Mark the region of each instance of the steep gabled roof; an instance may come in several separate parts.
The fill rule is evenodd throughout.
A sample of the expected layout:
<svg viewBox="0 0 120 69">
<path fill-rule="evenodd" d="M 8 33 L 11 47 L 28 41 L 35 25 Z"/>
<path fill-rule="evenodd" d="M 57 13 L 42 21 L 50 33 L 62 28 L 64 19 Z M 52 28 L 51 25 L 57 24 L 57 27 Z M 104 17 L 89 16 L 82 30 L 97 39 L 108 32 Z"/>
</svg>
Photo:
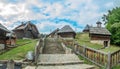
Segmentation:
<svg viewBox="0 0 120 69">
<path fill-rule="evenodd" d="M 111 34 L 106 28 L 100 27 L 91 27 L 90 30 L 90 34 L 94 34 L 101 35 L 111 35 Z"/>
<path fill-rule="evenodd" d="M 71 32 L 75 33 L 75 31 L 68 25 L 66 25 L 57 32 L 60 33 Z"/>
<path fill-rule="evenodd" d="M 6 32 L 10 32 L 8 29 L 1 24 L 0 25 L 0 29 Z"/>
<path fill-rule="evenodd" d="M 90 26 L 87 24 L 84 29 L 85 30 L 89 30 Z"/>
<path fill-rule="evenodd" d="M 29 21 L 27 22 L 23 24 L 23 23 L 15 28 L 14 30 L 20 30 L 25 29 L 28 25 L 29 24 L 36 26 Z"/>
</svg>

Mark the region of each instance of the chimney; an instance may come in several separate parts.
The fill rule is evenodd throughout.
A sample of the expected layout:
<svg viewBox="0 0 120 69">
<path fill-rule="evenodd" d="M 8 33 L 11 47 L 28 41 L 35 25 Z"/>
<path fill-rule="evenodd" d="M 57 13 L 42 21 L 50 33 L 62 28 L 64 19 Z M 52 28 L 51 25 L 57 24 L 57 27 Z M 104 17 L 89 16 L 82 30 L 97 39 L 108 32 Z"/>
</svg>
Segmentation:
<svg viewBox="0 0 120 69">
<path fill-rule="evenodd" d="M 97 22 L 96 23 L 98 28 L 99 28 L 103 27 L 100 25 L 103 24 L 99 21 Z"/>
</svg>

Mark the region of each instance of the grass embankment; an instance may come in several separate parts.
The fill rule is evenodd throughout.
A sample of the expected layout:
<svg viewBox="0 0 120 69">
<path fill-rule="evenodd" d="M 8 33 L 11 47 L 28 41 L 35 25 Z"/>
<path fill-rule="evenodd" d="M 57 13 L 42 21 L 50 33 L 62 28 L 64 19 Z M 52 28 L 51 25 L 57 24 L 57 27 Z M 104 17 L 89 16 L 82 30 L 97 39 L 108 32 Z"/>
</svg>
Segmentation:
<svg viewBox="0 0 120 69">
<path fill-rule="evenodd" d="M 102 51 L 107 53 L 108 52 L 114 52 L 118 50 L 120 50 L 120 47 L 113 45 L 109 45 L 111 46 L 103 49 L 100 48 L 103 48 L 103 45 L 102 45 L 91 43 L 90 42 L 89 34 L 87 33 L 78 33 L 76 36 L 76 40 L 78 41 L 80 45 L 83 45 L 91 48 L 98 49 Z"/>
<path fill-rule="evenodd" d="M 19 46 L 15 48 L 10 50 L 10 51 L 5 52 L 4 54 L 0 55 L 0 60 L 7 60 L 12 59 L 17 60 L 24 59 L 26 54 L 27 54 L 28 51 L 34 51 L 34 47 L 36 46 L 37 40 L 27 40 L 29 39 L 25 40 L 23 40 L 21 39 L 16 42 L 19 44 L 24 43 L 28 41 L 30 41 L 30 43 L 25 45 Z"/>
</svg>

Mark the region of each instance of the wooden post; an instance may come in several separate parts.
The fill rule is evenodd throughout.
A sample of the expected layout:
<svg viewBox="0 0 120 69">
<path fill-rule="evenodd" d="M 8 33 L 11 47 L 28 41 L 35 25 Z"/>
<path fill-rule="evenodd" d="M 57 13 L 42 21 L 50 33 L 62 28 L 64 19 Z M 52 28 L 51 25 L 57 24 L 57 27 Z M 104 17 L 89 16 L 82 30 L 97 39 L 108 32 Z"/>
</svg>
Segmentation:
<svg viewBox="0 0 120 69">
<path fill-rule="evenodd" d="M 86 49 L 84 45 L 83 48 L 83 55 L 86 56 Z"/>
<path fill-rule="evenodd" d="M 111 53 L 109 51 L 108 56 L 108 60 L 107 69 L 111 69 Z"/>
<path fill-rule="evenodd" d="M 7 69 L 14 69 L 14 60 L 9 60 L 7 64 Z"/>
</svg>

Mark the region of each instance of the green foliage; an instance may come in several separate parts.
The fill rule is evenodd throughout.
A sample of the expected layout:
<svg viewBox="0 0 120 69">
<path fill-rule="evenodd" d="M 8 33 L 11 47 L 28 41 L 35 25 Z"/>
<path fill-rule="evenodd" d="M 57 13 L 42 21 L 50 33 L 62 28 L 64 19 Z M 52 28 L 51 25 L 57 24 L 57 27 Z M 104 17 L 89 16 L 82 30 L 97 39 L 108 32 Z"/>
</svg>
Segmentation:
<svg viewBox="0 0 120 69">
<path fill-rule="evenodd" d="M 120 7 L 118 8 L 118 7 L 111 10 L 112 11 L 109 10 L 108 14 L 103 16 L 103 21 L 105 21 L 106 25 L 106 27 L 111 33 L 112 34 L 111 39 L 111 43 L 113 44 L 120 45 Z"/>
</svg>

